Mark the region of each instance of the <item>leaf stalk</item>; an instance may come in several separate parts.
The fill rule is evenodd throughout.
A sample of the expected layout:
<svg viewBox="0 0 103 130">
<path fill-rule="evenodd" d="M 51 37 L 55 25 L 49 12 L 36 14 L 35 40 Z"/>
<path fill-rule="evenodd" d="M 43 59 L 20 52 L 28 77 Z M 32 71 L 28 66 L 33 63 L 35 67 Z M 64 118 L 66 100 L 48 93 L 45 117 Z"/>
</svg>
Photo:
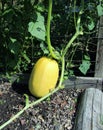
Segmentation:
<svg viewBox="0 0 103 130">
<path fill-rule="evenodd" d="M 49 0 L 48 14 L 47 23 L 47 43 L 50 54 L 54 59 L 58 59 L 58 58 L 55 53 L 54 54 L 53 48 L 51 44 L 50 33 L 50 27 L 51 21 L 52 7 L 52 0 Z"/>
</svg>

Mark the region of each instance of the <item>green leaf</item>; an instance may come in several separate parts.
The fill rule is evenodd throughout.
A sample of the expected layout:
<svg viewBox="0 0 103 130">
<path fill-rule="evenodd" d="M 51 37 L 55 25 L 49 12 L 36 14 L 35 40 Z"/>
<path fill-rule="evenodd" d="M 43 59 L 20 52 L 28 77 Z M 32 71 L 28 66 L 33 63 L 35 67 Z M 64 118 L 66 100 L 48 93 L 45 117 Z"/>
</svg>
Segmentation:
<svg viewBox="0 0 103 130">
<path fill-rule="evenodd" d="M 27 107 L 29 104 L 29 96 L 26 94 L 24 94 L 25 98 L 25 103 Z"/>
<path fill-rule="evenodd" d="M 93 20 L 88 24 L 88 28 L 90 31 L 94 29 L 95 25 L 95 24 Z"/>
<path fill-rule="evenodd" d="M 7 11 L 6 9 L 2 15 L 3 16 L 7 15 L 13 12 L 13 10 L 11 9 L 7 9 Z"/>
<path fill-rule="evenodd" d="M 82 61 L 82 65 L 81 63 L 79 69 L 85 76 L 87 72 L 90 67 L 91 63 L 90 61 L 90 57 L 86 55 L 84 55 L 84 59 Z"/>
<path fill-rule="evenodd" d="M 84 59 L 86 60 L 90 60 L 90 57 L 88 55 L 84 55 Z"/>
<path fill-rule="evenodd" d="M 90 31 L 94 29 L 95 25 L 95 23 L 93 19 L 94 18 L 92 18 L 88 16 L 87 18 L 89 19 L 88 28 Z"/>
<path fill-rule="evenodd" d="M 25 51 L 22 53 L 23 58 L 29 63 L 30 63 L 30 60 Z"/>
<path fill-rule="evenodd" d="M 10 37 L 11 42 L 13 43 L 17 41 L 16 39 Z"/>
<path fill-rule="evenodd" d="M 49 54 L 49 52 L 44 43 L 45 42 L 41 42 L 40 45 L 40 47 L 44 54 Z"/>
<path fill-rule="evenodd" d="M 11 53 L 16 54 L 18 54 L 20 50 L 20 45 L 17 41 L 16 39 L 12 38 L 10 38 L 10 41 L 12 42 L 9 42 L 8 47 Z"/>
<path fill-rule="evenodd" d="M 36 8 L 38 12 L 44 12 L 45 10 L 45 8 L 43 4 L 41 3 L 40 3 L 34 7 Z M 34 1 L 35 0 L 33 0 L 33 1 Z"/>
<path fill-rule="evenodd" d="M 39 13 L 37 13 L 37 21 L 35 22 L 29 22 L 28 26 L 28 30 L 32 36 L 33 36 L 41 40 L 45 41 L 46 32 L 44 22 L 44 17 Z"/>
<path fill-rule="evenodd" d="M 103 8 L 100 3 L 97 7 L 98 16 L 102 16 L 103 14 Z"/>
</svg>

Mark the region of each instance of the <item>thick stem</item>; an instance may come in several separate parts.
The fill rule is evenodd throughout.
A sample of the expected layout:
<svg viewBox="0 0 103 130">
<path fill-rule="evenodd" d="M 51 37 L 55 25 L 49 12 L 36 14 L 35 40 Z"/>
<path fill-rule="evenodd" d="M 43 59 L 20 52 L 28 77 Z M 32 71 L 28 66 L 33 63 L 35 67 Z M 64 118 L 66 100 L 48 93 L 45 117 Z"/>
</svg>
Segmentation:
<svg viewBox="0 0 103 130">
<path fill-rule="evenodd" d="M 63 55 L 61 60 L 62 62 L 62 64 L 61 75 L 59 84 L 57 85 L 61 87 L 62 85 L 64 75 L 65 67 L 65 57 Z"/>
<path fill-rule="evenodd" d="M 49 0 L 48 14 L 47 23 L 47 42 L 49 51 L 51 55 L 54 59 L 58 59 L 53 51 L 50 38 L 50 25 L 51 21 L 52 7 L 52 0 Z"/>
</svg>

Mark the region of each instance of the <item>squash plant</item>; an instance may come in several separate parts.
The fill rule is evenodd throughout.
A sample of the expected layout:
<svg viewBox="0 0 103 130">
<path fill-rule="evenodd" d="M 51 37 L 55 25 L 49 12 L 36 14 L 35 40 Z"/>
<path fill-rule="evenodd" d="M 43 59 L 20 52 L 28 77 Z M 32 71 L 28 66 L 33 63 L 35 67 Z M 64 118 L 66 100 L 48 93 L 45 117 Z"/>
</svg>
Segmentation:
<svg viewBox="0 0 103 130">
<path fill-rule="evenodd" d="M 37 92 L 39 91 L 33 88 L 33 90 L 30 88 L 31 93 L 35 93 L 36 96 L 40 96 L 41 98 L 36 101 L 30 103 L 28 95 L 24 94 L 25 98 L 26 98 L 25 103 L 25 107 L 19 112 L 15 115 L 9 120 L 2 125 L 1 124 L 0 129 L 2 129 L 9 124 L 14 120 L 20 116 L 24 111 L 30 107 L 39 103 L 44 100 L 50 96 L 54 93 L 63 88 L 64 88 L 63 82 L 65 70 L 65 58 L 69 48 L 70 48 L 75 40 L 81 35 L 83 35 L 83 27 L 81 23 L 82 16 L 84 9 L 84 0 L 81 0 L 81 7 L 77 13 L 77 15 L 74 10 L 74 18 L 75 32 L 74 34 L 69 41 L 63 48 L 61 52 L 61 53 L 56 50 L 52 45 L 51 43 L 50 30 L 51 17 L 52 11 L 52 0 L 49 0 L 48 13 L 47 24 L 46 33 L 47 31 L 46 38 L 46 42 L 48 47 L 49 53 L 50 51 L 49 58 L 50 62 L 45 63 L 48 59 L 47 56 L 45 60 L 44 58 L 42 62 L 40 58 L 39 61 L 37 61 L 35 69 L 34 78 L 35 79 L 37 80 L 38 78 L 37 84 L 38 86 L 38 82 L 43 81 L 39 80 L 40 76 L 40 74 L 38 70 L 38 68 L 42 70 L 43 71 L 46 67 L 46 72 L 47 74 L 47 69 L 48 65 L 52 61 L 56 63 L 56 67 L 58 64 L 61 65 L 60 75 L 59 80 L 58 77 L 58 66 L 56 70 L 56 68 L 52 66 L 53 67 L 52 70 L 57 71 L 56 74 L 56 76 L 54 76 L 56 79 L 55 83 L 53 80 L 52 82 L 52 80 L 44 84 L 44 85 L 48 85 L 46 84 L 54 82 L 53 85 L 53 90 L 49 91 L 47 89 L 47 93 L 43 94 L 45 95 L 40 95 L 43 93 Z M 36 36 L 36 33 L 32 32 L 32 30 L 31 26 L 35 28 L 35 26 L 33 22 L 30 22 L 28 26 L 29 26 L 28 31 L 34 36 Z M 89 23 L 89 29 L 91 30 L 93 27 L 93 23 L 92 21 L 90 25 Z M 58 84 L 56 88 L 54 90 L 54 87 L 57 81 L 57 79 L 58 79 Z M 76 9 L 76 0 L 74 0 L 74 9 Z M 30 80 L 30 84 L 32 81 L 33 83 L 32 78 L 31 78 Z M 41 38 L 44 40 L 44 34 Z M 43 85 L 42 84 L 41 85 L 39 84 L 42 89 Z M 40 62 L 44 65 L 39 65 L 41 64 L 38 62 Z M 50 85 L 48 88 L 52 89 Z M 37 14 L 38 17 L 41 14 Z M 32 77 L 33 74 L 31 74 L 31 77 Z M 44 30 L 45 30 L 44 26 L 43 29 Z M 43 72 L 45 76 L 46 74 Z M 41 75 L 42 77 L 43 79 L 43 75 Z M 43 20 L 42 16 L 41 19 Z M 37 22 L 36 25 L 38 24 Z M 50 59 L 51 57 L 51 61 Z M 100 12 L 99 13 L 100 15 Z M 38 35 L 37 36 L 38 38 Z M 44 79 L 45 81 L 45 78 Z M 31 88 L 31 85 L 30 86 Z"/>
</svg>

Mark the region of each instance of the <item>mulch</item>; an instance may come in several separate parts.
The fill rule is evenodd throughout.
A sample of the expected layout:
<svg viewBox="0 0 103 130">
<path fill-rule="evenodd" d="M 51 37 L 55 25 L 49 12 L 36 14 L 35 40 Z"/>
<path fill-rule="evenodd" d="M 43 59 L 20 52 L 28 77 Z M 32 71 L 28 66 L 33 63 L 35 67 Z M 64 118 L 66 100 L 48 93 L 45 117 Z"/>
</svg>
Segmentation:
<svg viewBox="0 0 103 130">
<path fill-rule="evenodd" d="M 77 90 L 61 89 L 61 90 L 52 95 L 52 96 L 44 101 L 43 101 L 37 105 L 32 107 L 28 109 L 20 116 L 11 123 L 4 128 L 3 130 L 72 130 L 74 122 L 76 112 L 77 100 L 81 92 L 81 90 Z M 23 109 L 23 108 L 25 105 L 25 99 L 24 95 L 25 93 L 29 95 L 29 98 L 30 102 L 35 101 L 38 99 L 36 98 L 29 93 L 27 85 L 21 84 L 16 83 L 12 84 L 6 81 L 2 81 L 1 79 L 0 84 L 0 125 L 1 125 L 12 117 L 18 112 Z"/>
</svg>

